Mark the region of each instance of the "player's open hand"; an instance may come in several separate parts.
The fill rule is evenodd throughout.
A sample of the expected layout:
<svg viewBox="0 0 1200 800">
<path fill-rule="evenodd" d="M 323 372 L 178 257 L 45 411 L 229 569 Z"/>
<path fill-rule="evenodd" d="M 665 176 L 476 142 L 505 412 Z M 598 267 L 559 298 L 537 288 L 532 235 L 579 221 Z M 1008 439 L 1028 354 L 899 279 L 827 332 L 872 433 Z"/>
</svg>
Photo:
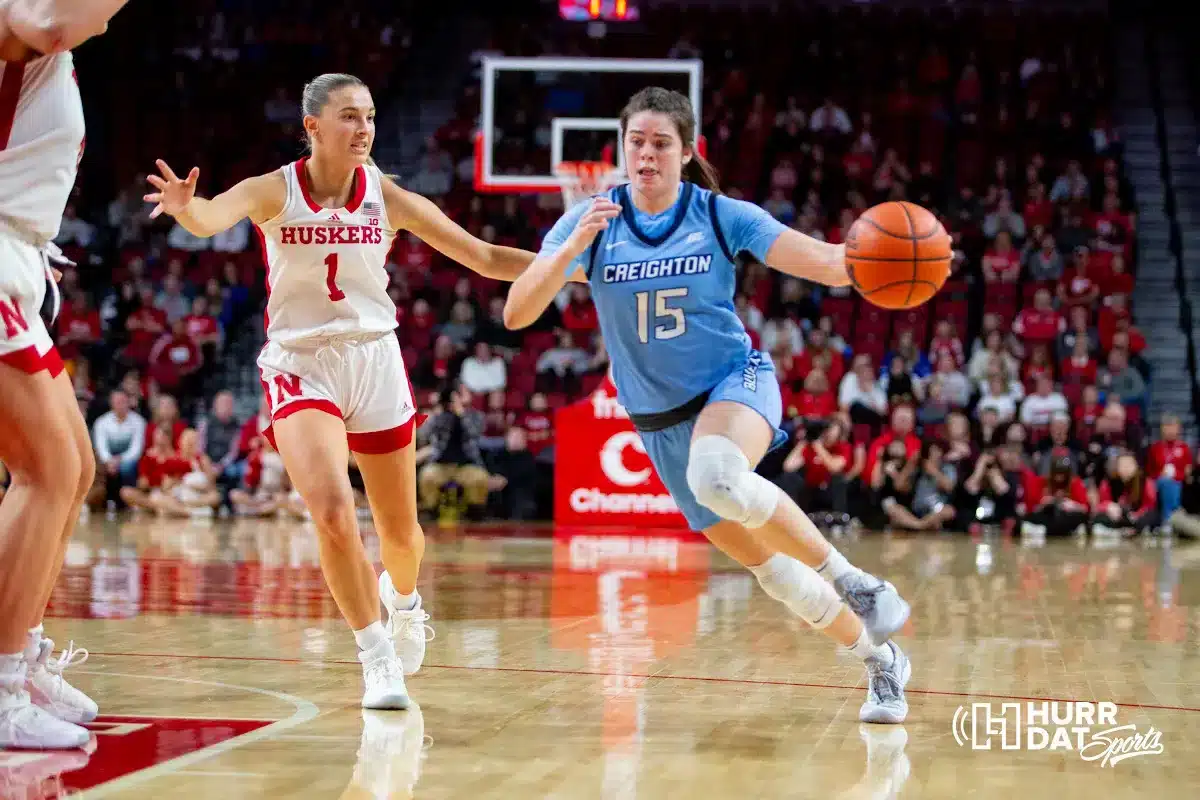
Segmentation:
<svg viewBox="0 0 1200 800">
<path fill-rule="evenodd" d="M 598 197 L 593 199 L 590 207 L 579 220 L 576 227 L 567 241 L 567 245 L 576 255 L 581 254 L 590 247 L 598 234 L 609 227 L 609 221 L 621 213 L 621 206 L 605 198 Z"/>
<path fill-rule="evenodd" d="M 186 179 L 180 179 L 161 158 L 155 161 L 162 175 L 149 174 L 146 180 L 159 191 L 144 195 L 144 201 L 157 204 L 150 214 L 150 218 L 155 218 L 164 213 L 174 216 L 184 210 L 193 199 L 199 174 L 199 167 L 193 167 Z"/>
</svg>

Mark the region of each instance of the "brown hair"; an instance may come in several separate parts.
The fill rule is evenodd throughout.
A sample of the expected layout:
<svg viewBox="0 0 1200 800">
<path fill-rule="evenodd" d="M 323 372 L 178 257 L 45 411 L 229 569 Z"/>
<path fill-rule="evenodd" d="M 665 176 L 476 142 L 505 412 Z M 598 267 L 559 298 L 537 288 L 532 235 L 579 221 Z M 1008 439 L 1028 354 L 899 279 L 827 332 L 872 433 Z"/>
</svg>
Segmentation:
<svg viewBox="0 0 1200 800">
<path fill-rule="evenodd" d="M 684 167 L 684 177 L 701 186 L 714 192 L 720 192 L 718 175 L 714 167 L 696 150 L 696 119 L 694 110 L 689 98 L 681 93 L 660 87 L 647 87 L 634 94 L 620 113 L 620 130 L 623 137 L 630 118 L 635 114 L 645 111 L 662 113 L 671 118 L 684 145 L 693 150 L 692 160 Z"/>
<path fill-rule="evenodd" d="M 368 88 L 362 80 L 353 75 L 342 73 L 326 73 L 318 76 L 304 86 L 302 94 L 301 108 L 303 116 L 314 116 L 319 117 L 325 107 L 329 103 L 331 94 L 344 88 L 360 86 L 364 88 Z M 311 152 L 312 140 L 305 131 L 306 149 Z M 369 157 L 366 162 L 372 166 L 377 166 L 373 158 Z M 394 180 L 398 180 L 397 176 L 386 175 Z"/>
</svg>

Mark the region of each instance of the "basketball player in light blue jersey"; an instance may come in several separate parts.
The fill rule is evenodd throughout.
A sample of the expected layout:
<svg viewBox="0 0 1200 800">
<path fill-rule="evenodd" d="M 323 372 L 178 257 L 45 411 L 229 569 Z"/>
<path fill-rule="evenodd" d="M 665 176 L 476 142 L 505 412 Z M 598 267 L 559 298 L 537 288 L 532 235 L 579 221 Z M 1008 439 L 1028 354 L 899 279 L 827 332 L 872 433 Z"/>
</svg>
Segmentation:
<svg viewBox="0 0 1200 800">
<path fill-rule="evenodd" d="M 900 723 L 908 712 L 903 689 L 911 673 L 909 660 L 890 638 L 908 619 L 910 608 L 891 585 L 850 565 L 785 493 L 753 470 L 766 453 L 784 442 L 780 388 L 770 356 L 754 350 L 733 305 L 736 258 L 744 252 L 787 274 L 829 285 L 848 285 L 843 246 L 823 243 L 782 225 L 760 207 L 719 195 L 711 166 L 696 153 L 694 112 L 686 96 L 659 88 L 646 88 L 633 96 L 621 114 L 621 135 L 630 181 L 568 210 L 546 236 L 538 256 L 512 286 L 505 308 L 505 324 L 514 329 L 528 326 L 538 318 L 568 280 L 589 282 L 621 404 L 626 408 L 654 466 L 692 528 L 703 532 L 717 547 L 751 570 L 767 593 L 864 660 L 868 673 L 868 696 L 859 713 L 865 722 Z M 700 185 L 680 179 L 685 168 L 695 173 Z"/>
</svg>

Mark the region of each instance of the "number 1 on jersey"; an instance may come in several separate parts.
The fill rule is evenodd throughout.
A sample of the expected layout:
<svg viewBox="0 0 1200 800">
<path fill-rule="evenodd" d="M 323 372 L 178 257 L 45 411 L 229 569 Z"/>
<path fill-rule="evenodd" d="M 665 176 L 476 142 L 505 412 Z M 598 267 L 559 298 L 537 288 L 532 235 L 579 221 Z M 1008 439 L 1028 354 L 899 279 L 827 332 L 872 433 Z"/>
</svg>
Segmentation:
<svg viewBox="0 0 1200 800">
<path fill-rule="evenodd" d="M 689 290 L 685 287 L 669 289 L 663 289 L 652 292 L 636 292 L 638 336 L 642 343 L 649 343 L 649 307 L 651 293 L 655 298 L 655 318 L 671 317 L 672 325 L 654 325 L 654 336 L 655 340 L 670 340 L 686 333 L 686 321 L 683 309 L 670 307 L 666 304 L 669 299 L 687 296 Z"/>
<path fill-rule="evenodd" d="M 337 253 L 330 253 L 324 261 L 327 269 L 326 281 L 330 300 L 335 302 L 345 299 L 345 293 L 336 285 L 336 281 L 338 266 L 338 257 Z"/>
</svg>

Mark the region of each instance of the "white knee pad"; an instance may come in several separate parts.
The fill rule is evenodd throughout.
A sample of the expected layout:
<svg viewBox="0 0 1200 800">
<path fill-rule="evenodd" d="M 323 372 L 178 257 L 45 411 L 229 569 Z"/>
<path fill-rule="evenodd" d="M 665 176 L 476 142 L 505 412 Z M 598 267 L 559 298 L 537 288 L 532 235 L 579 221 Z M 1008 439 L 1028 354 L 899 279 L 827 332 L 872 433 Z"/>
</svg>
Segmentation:
<svg viewBox="0 0 1200 800">
<path fill-rule="evenodd" d="M 731 439 L 717 435 L 707 435 L 696 439 L 691 445 L 686 475 L 688 486 L 699 503 L 724 519 L 734 521 L 748 528 L 759 528 L 773 516 L 779 498 L 779 489 L 769 481 L 751 470 L 747 457 Z"/>
<path fill-rule="evenodd" d="M 824 629 L 832 623 L 841 611 L 842 603 L 833 586 L 815 571 L 793 558 L 777 553 L 762 565 L 751 569 L 763 589 L 768 595 L 784 604 L 795 614 L 817 629 Z"/>
</svg>

